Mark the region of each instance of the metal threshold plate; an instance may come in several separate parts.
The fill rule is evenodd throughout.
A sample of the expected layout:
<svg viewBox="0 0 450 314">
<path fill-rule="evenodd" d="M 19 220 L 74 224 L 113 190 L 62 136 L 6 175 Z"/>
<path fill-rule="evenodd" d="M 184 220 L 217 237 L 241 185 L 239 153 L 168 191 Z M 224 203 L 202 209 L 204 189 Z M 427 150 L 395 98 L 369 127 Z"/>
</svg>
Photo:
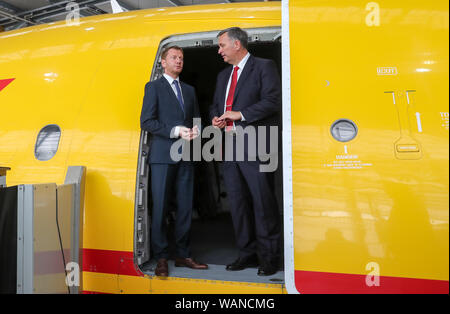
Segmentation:
<svg viewBox="0 0 450 314">
<path fill-rule="evenodd" d="M 284 284 L 284 271 L 279 271 L 273 275 L 269 276 L 257 276 L 257 268 L 249 268 L 239 271 L 227 271 L 224 265 L 220 265 L 208 264 L 209 268 L 206 270 L 197 270 L 184 267 L 175 267 L 174 262 L 170 259 L 168 263 L 169 267 L 169 277 L 180 278 L 199 279 L 221 281 L 247 282 L 252 283 L 275 284 Z M 142 270 L 146 275 L 155 276 L 156 261 L 152 261 L 149 265 Z"/>
</svg>

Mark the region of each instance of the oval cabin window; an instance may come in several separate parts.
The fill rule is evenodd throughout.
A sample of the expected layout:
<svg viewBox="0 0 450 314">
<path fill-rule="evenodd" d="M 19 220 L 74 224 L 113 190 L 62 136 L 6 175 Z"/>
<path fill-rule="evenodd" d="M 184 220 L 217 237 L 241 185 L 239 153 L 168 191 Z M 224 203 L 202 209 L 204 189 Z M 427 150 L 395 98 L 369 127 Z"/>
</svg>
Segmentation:
<svg viewBox="0 0 450 314">
<path fill-rule="evenodd" d="M 358 132 L 358 129 L 356 125 L 353 121 L 346 119 L 339 119 L 333 123 L 330 129 L 331 135 L 338 141 L 343 142 L 347 142 L 355 138 Z"/>
<path fill-rule="evenodd" d="M 37 137 L 35 147 L 35 158 L 41 161 L 46 161 L 51 159 L 57 153 L 61 132 L 61 128 L 57 125 L 48 125 L 41 129 Z"/>
</svg>

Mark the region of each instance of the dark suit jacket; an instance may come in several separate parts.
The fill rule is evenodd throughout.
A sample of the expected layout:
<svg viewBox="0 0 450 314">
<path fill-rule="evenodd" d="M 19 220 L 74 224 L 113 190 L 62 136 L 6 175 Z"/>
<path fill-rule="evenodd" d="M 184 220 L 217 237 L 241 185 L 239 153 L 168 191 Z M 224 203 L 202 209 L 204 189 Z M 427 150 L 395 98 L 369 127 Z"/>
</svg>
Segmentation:
<svg viewBox="0 0 450 314">
<path fill-rule="evenodd" d="M 269 150 L 270 145 L 269 126 L 279 126 L 279 113 L 281 109 L 281 85 L 278 72 L 275 63 L 271 60 L 258 58 L 251 55 L 248 60 L 239 78 L 235 91 L 232 108 L 233 111 L 240 111 L 244 117 L 246 121 L 235 121 L 235 125 L 244 128 L 250 125 L 255 127 L 257 139 L 259 136 L 258 127 L 264 127 L 266 131 L 266 149 Z M 215 116 L 219 117 L 224 113 L 226 89 L 233 67 L 231 66 L 226 68 L 218 74 L 213 103 L 210 108 L 210 116 L 211 120 Z M 244 150 L 247 157 L 247 145 Z M 258 147 L 255 152 L 258 153 Z M 256 140 L 256 148 L 258 142 Z"/>
<path fill-rule="evenodd" d="M 184 101 L 184 113 L 175 94 L 166 78 L 163 76 L 155 81 L 148 82 L 145 87 L 145 92 L 140 120 L 141 122 L 141 129 L 150 132 L 153 136 L 151 140 L 149 163 L 163 163 L 172 164 L 177 163 L 170 158 L 170 149 L 172 144 L 180 138 L 172 138 L 175 126 L 184 126 L 189 128 L 193 128 L 193 118 L 200 118 L 198 103 L 194 88 L 187 84 L 180 82 L 182 92 Z"/>
</svg>

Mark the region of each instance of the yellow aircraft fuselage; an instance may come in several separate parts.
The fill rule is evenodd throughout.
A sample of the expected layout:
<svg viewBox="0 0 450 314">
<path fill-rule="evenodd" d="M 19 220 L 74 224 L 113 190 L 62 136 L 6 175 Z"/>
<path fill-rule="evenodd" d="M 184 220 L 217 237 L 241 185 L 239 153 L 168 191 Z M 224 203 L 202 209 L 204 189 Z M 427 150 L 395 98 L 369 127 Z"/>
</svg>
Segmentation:
<svg viewBox="0 0 450 314">
<path fill-rule="evenodd" d="M 53 182 L 62 185 L 68 165 L 82 165 L 87 167 L 83 235 L 83 291 L 107 293 L 230 293 L 441 292 L 448 293 L 449 239 L 448 146 L 448 3 L 441 1 L 425 3 L 417 1 L 371 1 L 290 1 L 283 4 L 283 17 L 280 3 L 251 3 L 162 8 L 83 18 L 77 26 L 61 22 L 26 28 L 0 34 L 0 167 L 10 167 L 7 177 L 7 185 Z M 149 80 L 162 41 L 171 36 L 218 31 L 235 25 L 245 29 L 279 27 L 283 24 L 283 36 L 289 34 L 289 48 L 283 49 L 282 58 L 291 62 L 283 66 L 283 130 L 291 151 L 283 151 L 284 217 L 293 223 L 285 225 L 285 246 L 292 249 L 292 258 L 285 261 L 286 284 L 265 284 L 174 278 L 163 279 L 144 274 L 136 267 L 134 257 L 136 181 L 141 133 L 139 122 L 145 83 Z M 35 159 L 35 142 L 40 130 L 48 124 L 57 124 L 62 131 L 57 154 L 47 162 Z M 342 143 L 332 137 L 330 129 L 339 118 L 354 122 L 358 132 L 355 138 Z"/>
</svg>

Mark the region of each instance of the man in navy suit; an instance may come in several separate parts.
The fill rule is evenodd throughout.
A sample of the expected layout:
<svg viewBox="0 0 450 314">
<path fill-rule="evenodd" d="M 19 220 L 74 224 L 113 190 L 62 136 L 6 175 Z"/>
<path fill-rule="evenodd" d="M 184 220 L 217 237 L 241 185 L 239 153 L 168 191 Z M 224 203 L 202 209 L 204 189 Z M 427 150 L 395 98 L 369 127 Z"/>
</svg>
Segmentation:
<svg viewBox="0 0 450 314">
<path fill-rule="evenodd" d="M 207 265 L 196 262 L 191 256 L 189 241 L 193 202 L 193 195 L 194 173 L 193 162 L 184 160 L 176 161 L 171 154 L 171 147 L 180 137 L 186 141 L 190 141 L 199 135 L 198 125 L 193 126 L 193 119 L 200 117 L 197 100 L 194 87 L 179 81 L 179 76 L 183 68 L 183 50 L 176 45 L 163 50 L 161 63 L 165 74 L 160 78 L 146 84 L 142 110 L 140 120 L 142 129 L 152 134 L 149 161 L 151 169 L 151 188 L 153 201 L 151 231 L 151 242 L 154 255 L 158 262 L 155 272 L 156 276 L 168 276 L 168 260 L 169 256 L 167 234 L 165 221 L 169 200 L 172 196 L 172 189 L 174 189 L 177 206 L 175 225 L 176 254 L 175 267 L 188 267 L 196 269 L 208 269 Z"/>
<path fill-rule="evenodd" d="M 266 135 L 265 146 L 270 145 L 269 126 L 277 126 L 281 107 L 281 86 L 276 66 L 272 60 L 258 58 L 249 54 L 247 48 L 248 34 L 240 28 L 234 27 L 221 31 L 218 35 L 219 49 L 218 53 L 223 57 L 224 61 L 232 65 L 218 74 L 214 99 L 210 111 L 213 126 L 225 130 L 225 136 L 233 136 L 232 145 L 234 159 L 229 162 L 226 158 L 223 164 L 223 172 L 225 185 L 230 198 L 231 212 L 239 254 L 238 259 L 226 267 L 227 270 L 234 271 L 258 265 L 258 275 L 266 276 L 274 274 L 278 269 L 280 253 L 280 239 L 281 231 L 278 207 L 274 191 L 273 172 L 262 172 L 260 167 L 263 163 L 259 157 L 253 158 L 249 145 L 261 143 L 259 137 Z M 247 138 L 243 150 L 244 160 L 236 159 L 237 154 L 236 150 L 240 149 L 236 143 L 236 127 L 241 128 L 253 127 L 257 137 Z M 225 151 L 231 147 L 226 144 Z M 263 135 L 262 130 L 267 131 Z"/>
</svg>

